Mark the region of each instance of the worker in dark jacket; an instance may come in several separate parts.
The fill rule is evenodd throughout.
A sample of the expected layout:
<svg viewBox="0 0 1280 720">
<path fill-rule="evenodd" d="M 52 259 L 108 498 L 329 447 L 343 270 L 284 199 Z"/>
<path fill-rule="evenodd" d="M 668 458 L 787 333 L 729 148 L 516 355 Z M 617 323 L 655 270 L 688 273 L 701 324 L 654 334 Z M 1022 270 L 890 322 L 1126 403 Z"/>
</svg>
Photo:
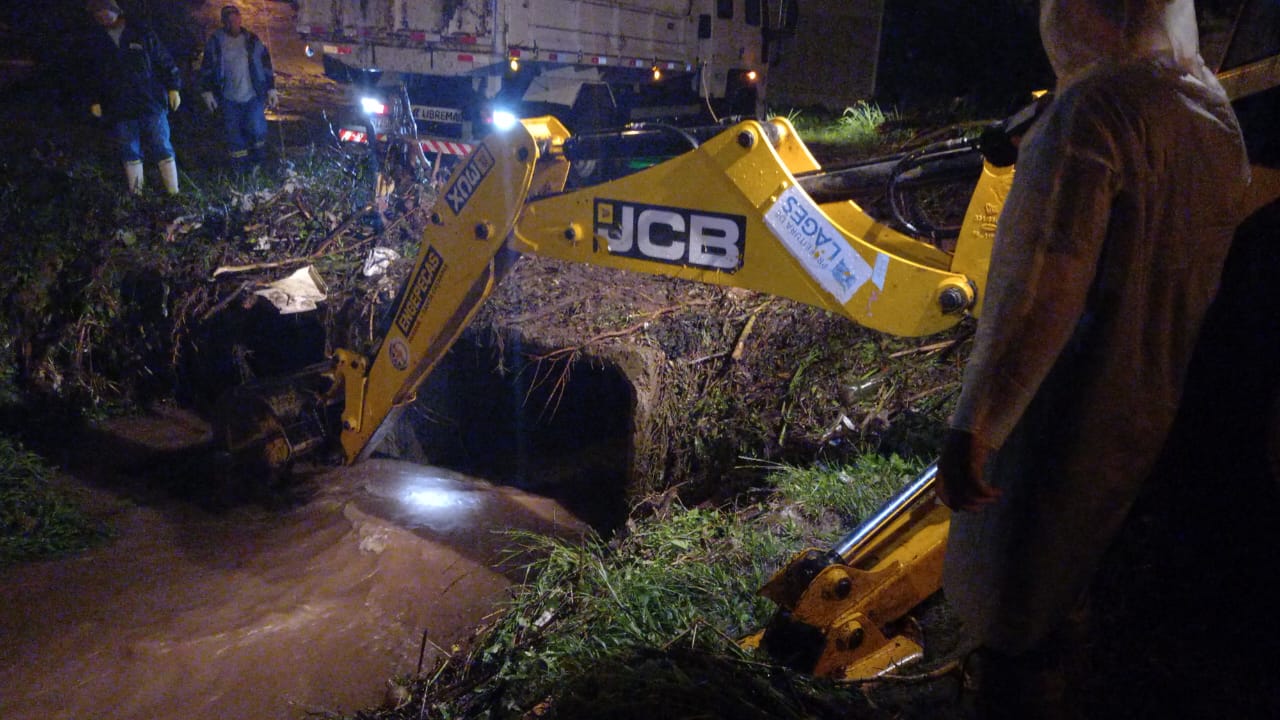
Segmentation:
<svg viewBox="0 0 1280 720">
<path fill-rule="evenodd" d="M 123 12 L 114 0 L 89 0 L 87 8 L 100 27 L 87 40 L 87 56 L 93 61 L 93 74 L 89 84 L 91 96 L 90 113 L 110 123 L 124 162 L 129 192 L 140 193 L 143 186 L 143 165 L 144 153 L 157 159 L 160 176 L 169 195 L 178 193 L 177 168 L 171 143 L 167 113 L 178 109 L 180 102 L 180 72 L 170 54 L 153 32 L 143 25 L 126 22 Z"/>
<path fill-rule="evenodd" d="M 235 5 L 225 5 L 221 11 L 222 27 L 211 35 L 206 43 L 201 70 L 202 97 L 210 113 L 222 108 L 226 137 L 233 166 L 239 169 L 262 162 L 267 131 L 265 109 L 277 107 L 278 100 L 270 54 L 265 46 L 255 34 L 243 28 L 240 10 Z"/>
</svg>

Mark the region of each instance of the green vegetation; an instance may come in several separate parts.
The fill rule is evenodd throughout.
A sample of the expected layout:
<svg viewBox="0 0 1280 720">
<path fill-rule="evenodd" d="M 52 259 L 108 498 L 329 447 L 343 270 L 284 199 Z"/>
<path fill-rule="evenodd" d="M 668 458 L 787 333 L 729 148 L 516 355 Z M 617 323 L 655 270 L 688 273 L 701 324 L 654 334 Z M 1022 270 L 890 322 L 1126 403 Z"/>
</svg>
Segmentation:
<svg viewBox="0 0 1280 720">
<path fill-rule="evenodd" d="M 357 718 L 656 717 L 823 717 L 859 711 L 858 717 L 877 717 L 860 689 L 796 675 L 738 647 L 737 639 L 765 626 L 775 608 L 755 593 L 781 564 L 804 547 L 831 545 L 921 469 L 921 462 L 870 457 L 849 466 L 800 468 L 774 465 L 765 501 L 744 507 L 686 508 L 664 496 L 649 517 L 632 519 L 610 543 L 594 538 L 580 544 L 524 534 L 517 541 L 535 559 L 527 564 L 528 580 L 493 623 L 481 629 L 467 649 L 457 648 L 422 677 L 400 681 L 412 694 L 401 697 L 399 708 L 360 713 Z"/>
<path fill-rule="evenodd" d="M 855 151 L 875 152 L 888 146 L 890 141 L 881 131 L 887 121 L 899 119 L 896 112 L 883 110 L 876 104 L 860 101 L 855 105 L 845 108 L 838 116 L 819 109 L 803 110 L 792 109 L 784 115 L 806 143 L 840 145 Z"/>
<path fill-rule="evenodd" d="M 40 457 L 26 450 L 19 443 L 0 435 L 0 566 L 22 561 L 49 557 L 84 550 L 105 536 L 105 532 L 84 515 L 69 499 L 50 485 L 51 470 Z"/>
<path fill-rule="evenodd" d="M 803 508 L 822 509 L 836 514 L 844 525 L 850 527 L 877 509 L 884 500 L 907 484 L 927 464 L 917 460 L 906 460 L 894 455 L 884 457 L 868 453 L 857 458 L 851 466 L 839 467 L 817 466 L 788 468 L 773 475 L 773 479 L 782 498 Z"/>
<path fill-rule="evenodd" d="M 183 194 L 170 198 L 149 187 L 140 197 L 120 193 L 121 180 L 92 158 L 73 160 L 56 148 L 18 155 L 0 164 L 0 225 L 6 237 L 22 239 L 0 245 L 0 262 L 12 270 L 0 279 L 0 333 L 9 340 L 0 345 L 0 386 L 12 405 L 20 388 L 23 397 L 55 402 L 79 412 L 111 412 L 170 395 L 185 383 L 193 354 L 203 351 L 223 313 L 253 299 L 252 290 L 310 263 L 320 271 L 330 292 L 361 294 L 375 289 L 359 272 L 363 257 L 375 238 L 401 248 L 414 242 L 418 234 L 404 216 L 421 205 L 412 189 L 376 216 L 369 208 L 369 182 L 361 178 L 362 167 L 332 146 L 311 146 L 297 150 L 272 171 L 239 176 L 210 172 L 181 175 Z M 242 353 L 241 378 L 253 376 L 252 356 Z"/>
</svg>

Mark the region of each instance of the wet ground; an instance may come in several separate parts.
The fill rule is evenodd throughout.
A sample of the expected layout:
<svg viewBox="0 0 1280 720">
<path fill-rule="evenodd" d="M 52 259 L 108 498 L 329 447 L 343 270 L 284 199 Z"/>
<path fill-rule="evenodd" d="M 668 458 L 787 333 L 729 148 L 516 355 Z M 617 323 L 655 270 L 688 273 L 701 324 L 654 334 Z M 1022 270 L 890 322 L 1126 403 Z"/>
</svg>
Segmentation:
<svg viewBox="0 0 1280 720">
<path fill-rule="evenodd" d="M 355 468 L 319 470 L 302 480 L 306 502 L 268 508 L 250 504 L 214 513 L 205 509 L 197 481 L 207 470 L 209 430 L 197 417 L 164 407 L 150 414 L 114 421 L 68 443 L 61 481 L 116 532 L 114 540 L 79 557 L 0 569 L 0 719 L 49 718 L 173 719 L 299 718 L 309 711 L 349 711 L 380 704 L 387 679 L 427 667 L 491 613 L 521 574 L 505 529 L 577 533 L 585 526 L 555 502 L 442 470 L 385 459 L 368 461 Z M 269 116 L 272 145 L 307 145 L 344 99 L 341 88 L 323 77 L 319 61 L 307 57 L 294 29 L 292 5 L 271 0 L 240 0 L 246 26 L 261 37 L 272 53 L 282 105 Z M 223 162 L 215 119 L 204 110 L 194 89 L 189 88 L 173 126 L 182 167 Z M 203 3 L 193 9 L 209 30 L 216 25 L 220 3 Z"/>
<path fill-rule="evenodd" d="M 164 478 L 198 457 L 209 433 L 199 420 L 181 411 L 161 409 L 152 414 L 113 422 L 79 444 L 75 454 L 90 460 L 70 462 L 77 474 L 62 480 L 118 533 L 107 545 L 73 558 L 0 570 L 0 716 L 8 720 L 59 718 L 165 719 L 298 718 L 310 711 L 356 710 L 382 703 L 387 679 L 416 672 L 420 656 L 427 669 L 495 609 L 521 571 L 506 529 L 575 535 L 583 526 L 553 501 L 473 480 L 449 471 L 385 459 L 319 472 L 303 480 L 310 499 L 289 509 L 241 508 L 214 514 L 163 492 Z"/>
</svg>

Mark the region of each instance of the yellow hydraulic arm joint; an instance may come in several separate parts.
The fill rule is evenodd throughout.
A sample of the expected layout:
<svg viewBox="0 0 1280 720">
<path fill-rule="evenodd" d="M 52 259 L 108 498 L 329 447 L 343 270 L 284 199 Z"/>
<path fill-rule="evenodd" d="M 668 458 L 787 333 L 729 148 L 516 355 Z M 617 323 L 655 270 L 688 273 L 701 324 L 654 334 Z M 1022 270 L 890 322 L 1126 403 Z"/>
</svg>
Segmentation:
<svg viewBox="0 0 1280 720">
<path fill-rule="evenodd" d="M 920 639 L 913 636 L 904 616 L 939 588 L 951 511 L 935 500 L 936 465 L 932 465 L 831 550 L 806 549 L 795 556 L 759 592 L 780 607 L 767 628 L 742 642 L 746 647 L 761 647 L 778 661 L 815 676 L 842 679 L 874 678 L 922 656 Z"/>
</svg>

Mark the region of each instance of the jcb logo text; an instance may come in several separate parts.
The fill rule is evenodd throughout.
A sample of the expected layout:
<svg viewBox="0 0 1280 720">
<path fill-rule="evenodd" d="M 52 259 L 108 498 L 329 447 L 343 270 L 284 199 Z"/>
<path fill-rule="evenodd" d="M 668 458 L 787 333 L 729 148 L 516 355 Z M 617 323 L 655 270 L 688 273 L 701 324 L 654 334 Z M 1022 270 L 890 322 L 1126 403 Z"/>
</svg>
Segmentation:
<svg viewBox="0 0 1280 720">
<path fill-rule="evenodd" d="M 745 217 L 725 214 L 697 212 L 680 208 L 645 205 L 600 199 L 595 202 L 595 233 L 597 238 L 605 242 L 610 253 L 636 258 L 680 265 L 690 265 L 732 273 L 738 270 L 743 262 L 746 224 Z"/>
</svg>

